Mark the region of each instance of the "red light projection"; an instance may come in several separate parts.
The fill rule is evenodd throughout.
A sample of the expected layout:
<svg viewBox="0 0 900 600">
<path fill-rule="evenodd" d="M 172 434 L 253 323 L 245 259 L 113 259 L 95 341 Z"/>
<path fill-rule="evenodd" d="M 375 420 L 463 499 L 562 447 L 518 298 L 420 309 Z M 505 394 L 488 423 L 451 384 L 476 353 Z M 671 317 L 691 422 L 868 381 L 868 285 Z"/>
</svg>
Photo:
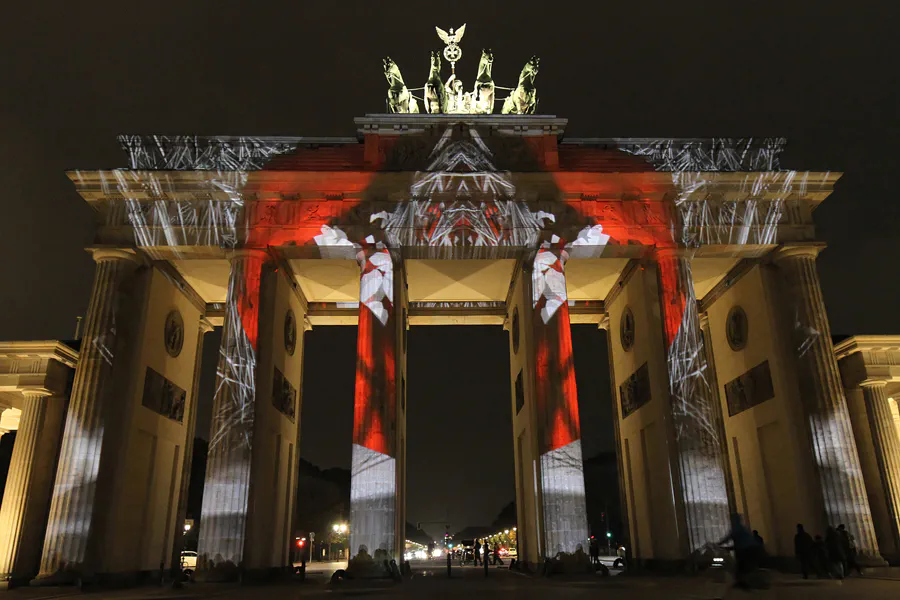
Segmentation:
<svg viewBox="0 0 900 600">
<path fill-rule="evenodd" d="M 394 423 L 396 416 L 396 365 L 395 361 L 396 331 L 393 301 L 393 279 L 392 258 L 387 250 L 360 250 L 361 276 L 354 403 L 354 420 L 353 443 L 388 456 L 395 456 Z"/>
</svg>

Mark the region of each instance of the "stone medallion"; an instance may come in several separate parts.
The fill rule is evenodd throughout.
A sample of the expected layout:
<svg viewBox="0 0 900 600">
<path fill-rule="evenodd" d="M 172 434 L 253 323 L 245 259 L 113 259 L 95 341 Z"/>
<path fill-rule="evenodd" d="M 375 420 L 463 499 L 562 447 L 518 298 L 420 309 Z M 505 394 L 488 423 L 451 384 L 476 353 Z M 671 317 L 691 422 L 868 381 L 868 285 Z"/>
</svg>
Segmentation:
<svg viewBox="0 0 900 600">
<path fill-rule="evenodd" d="M 184 339 L 184 325 L 182 316 L 178 310 L 174 309 L 167 315 L 164 330 L 164 338 L 166 350 L 170 356 L 175 357 L 179 356 L 183 347 Z"/>
<path fill-rule="evenodd" d="M 739 306 L 734 306 L 729 312 L 726 321 L 726 336 L 730 347 L 735 351 L 741 350 L 746 346 L 748 335 L 748 321 L 747 316 L 743 308 Z"/>
<path fill-rule="evenodd" d="M 284 338 L 285 350 L 289 356 L 293 356 L 296 348 L 297 334 L 297 329 L 295 317 L 292 310 L 288 309 L 285 316 L 284 329 Z"/>
<path fill-rule="evenodd" d="M 630 351 L 634 344 L 635 338 L 635 322 L 633 314 L 630 308 L 626 307 L 621 317 L 620 330 L 620 339 L 623 350 Z"/>
<path fill-rule="evenodd" d="M 515 307 L 513 313 L 511 329 L 512 343 L 514 355 L 518 353 L 519 344 L 520 340 L 520 328 L 518 307 Z"/>
</svg>

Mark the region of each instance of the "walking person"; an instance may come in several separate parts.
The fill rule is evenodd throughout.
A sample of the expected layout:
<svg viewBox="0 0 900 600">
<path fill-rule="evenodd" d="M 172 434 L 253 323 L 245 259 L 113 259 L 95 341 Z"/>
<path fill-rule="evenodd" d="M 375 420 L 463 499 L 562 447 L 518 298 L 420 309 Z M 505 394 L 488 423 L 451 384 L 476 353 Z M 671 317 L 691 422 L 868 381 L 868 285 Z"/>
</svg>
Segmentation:
<svg viewBox="0 0 900 600">
<path fill-rule="evenodd" d="M 480 557 L 480 553 L 482 549 L 482 545 L 479 540 L 475 540 L 473 555 L 473 565 L 477 567 L 479 564 Z"/>
<path fill-rule="evenodd" d="M 814 568 L 814 542 L 809 533 L 805 531 L 803 524 L 797 524 L 797 532 L 794 537 L 794 548 L 795 556 L 800 564 L 800 567 L 803 579 L 808 579 L 809 571 Z"/>
<path fill-rule="evenodd" d="M 837 531 L 840 540 L 844 561 L 844 572 L 846 576 L 849 576 L 851 569 L 855 570 L 859 575 L 863 574 L 859 565 L 856 560 L 857 554 L 857 549 L 855 545 L 855 541 L 853 537 L 846 528 L 844 524 L 839 524 Z"/>
<path fill-rule="evenodd" d="M 834 527 L 829 526 L 826 530 L 825 541 L 825 545 L 828 556 L 828 570 L 830 574 L 838 579 L 843 579 L 845 575 L 844 567 L 845 561 L 844 553 L 841 544 L 840 536 Z"/>
<path fill-rule="evenodd" d="M 735 587 L 751 587 L 750 575 L 756 570 L 757 551 L 758 545 L 750 531 L 745 527 L 739 514 L 735 513 L 731 515 L 731 529 L 728 535 L 717 543 L 721 546 L 731 540 L 736 562 Z"/>
<path fill-rule="evenodd" d="M 490 554 L 491 550 L 489 542 L 486 538 L 483 545 L 484 555 L 482 560 L 484 571 L 485 576 L 489 575 L 488 574 L 490 559 Z"/>
</svg>

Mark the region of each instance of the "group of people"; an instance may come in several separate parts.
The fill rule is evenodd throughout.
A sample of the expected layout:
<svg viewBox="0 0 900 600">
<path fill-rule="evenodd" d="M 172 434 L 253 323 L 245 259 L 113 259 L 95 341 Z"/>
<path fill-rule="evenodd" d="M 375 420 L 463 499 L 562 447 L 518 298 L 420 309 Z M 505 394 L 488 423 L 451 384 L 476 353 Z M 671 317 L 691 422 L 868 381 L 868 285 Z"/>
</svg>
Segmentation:
<svg viewBox="0 0 900 600">
<path fill-rule="evenodd" d="M 857 555 L 857 549 L 853 537 L 842 523 L 836 528 L 831 526 L 827 527 L 824 539 L 821 535 L 811 536 L 804 528 L 802 524 L 798 524 L 794 540 L 795 555 L 800 564 L 803 578 L 807 579 L 812 571 L 820 578 L 833 578 L 842 579 L 850 574 L 853 569 L 861 576 L 862 572 L 856 559 Z"/>
<path fill-rule="evenodd" d="M 803 578 L 807 579 L 810 573 L 814 573 L 821 578 L 835 578 L 842 579 L 850 574 L 853 569 L 862 576 L 862 571 L 856 559 L 857 551 L 854 538 L 843 524 L 827 527 L 824 539 L 821 535 L 810 536 L 802 524 L 798 524 L 794 539 L 795 555 L 799 562 Z M 766 557 L 765 545 L 762 537 L 756 529 L 751 532 L 743 525 L 740 515 L 734 514 L 732 518 L 731 531 L 719 544 L 731 541 L 736 563 L 736 573 L 739 579 L 754 572 L 765 563 Z"/>
<path fill-rule="evenodd" d="M 481 564 L 486 567 L 489 564 L 498 565 L 496 564 L 504 565 L 500 555 L 501 544 L 496 543 L 491 548 L 489 540 L 485 539 L 483 545 L 476 539 L 473 549 L 474 566 Z"/>
</svg>

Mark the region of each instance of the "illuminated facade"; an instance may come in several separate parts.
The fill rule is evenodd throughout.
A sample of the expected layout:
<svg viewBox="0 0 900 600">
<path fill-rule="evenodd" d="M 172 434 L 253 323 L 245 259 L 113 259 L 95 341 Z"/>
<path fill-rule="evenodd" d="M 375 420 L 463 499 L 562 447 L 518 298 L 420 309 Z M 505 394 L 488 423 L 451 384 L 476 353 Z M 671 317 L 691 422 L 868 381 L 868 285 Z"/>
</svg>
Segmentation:
<svg viewBox="0 0 900 600">
<path fill-rule="evenodd" d="M 435 79 L 422 100 L 442 114 L 410 114 L 413 98 L 392 61 L 384 60 L 392 113 L 358 117 L 353 138 L 297 138 L 121 136 L 127 168 L 67 173 L 78 191 L 99 216 L 93 252 L 97 271 L 61 439 L 55 485 L 36 492 L 49 507 L 41 554 L 6 569 L 53 582 L 81 576 L 124 577 L 176 564 L 178 527 L 184 516 L 203 332 L 223 327 L 200 531 L 198 576 L 214 579 L 268 572 L 288 566 L 297 474 L 305 328 L 349 324 L 358 326 L 351 484 L 351 548 L 402 559 L 406 482 L 406 331 L 411 325 L 502 325 L 509 333 L 519 556 L 532 563 L 586 546 L 588 537 L 580 429 L 599 425 L 580 422 L 569 325 L 590 322 L 608 330 L 622 502 L 631 553 L 641 563 L 682 562 L 728 529 L 729 512 L 740 512 L 765 536 L 770 554 L 790 557 L 795 523 L 823 532 L 826 524 L 845 523 L 869 561 L 898 554 L 900 451 L 889 387 L 900 374 L 845 375 L 843 390 L 815 268 L 817 243 L 811 213 L 831 192 L 839 173 L 786 171 L 778 163 L 784 140 L 566 139 L 566 119 L 533 114 L 535 58 L 510 96 L 519 107 L 494 116 L 485 107 L 492 55 L 485 51 L 475 92 L 450 104 Z M 843 365 L 871 355 L 862 345 L 837 349 Z M 448 48 L 461 39 L 462 29 L 445 34 Z M 19 514 L 4 501 L 2 519 Z"/>
</svg>

